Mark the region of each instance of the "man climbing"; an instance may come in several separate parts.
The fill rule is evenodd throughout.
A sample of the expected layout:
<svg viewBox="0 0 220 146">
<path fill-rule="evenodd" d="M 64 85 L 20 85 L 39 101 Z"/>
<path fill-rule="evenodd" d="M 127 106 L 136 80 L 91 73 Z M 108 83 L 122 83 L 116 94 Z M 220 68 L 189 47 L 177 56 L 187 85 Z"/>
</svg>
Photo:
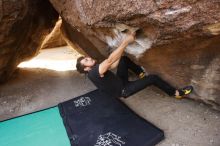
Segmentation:
<svg viewBox="0 0 220 146">
<path fill-rule="evenodd" d="M 172 86 L 168 83 L 159 77 L 160 76 L 149 74 L 151 75 L 146 75 L 142 68 L 133 62 L 126 56 L 122 56 L 124 51 L 127 46 L 135 40 L 135 32 L 130 32 L 122 42 L 119 47 L 110 54 L 109 57 L 99 64 L 96 61 L 96 60 L 90 57 L 85 57 L 83 56 L 78 58 L 76 66 L 78 72 L 83 73 L 88 73 L 89 79 L 93 82 L 96 87 L 105 92 L 115 97 L 128 97 L 133 94 L 143 89 L 148 86 L 153 85 L 159 88 L 165 92 L 170 96 L 174 96 L 177 98 L 181 98 L 185 95 L 191 94 L 193 87 L 191 86 L 187 86 L 181 89 L 177 89 Z M 139 78 L 135 81 L 128 81 L 128 69 L 134 72 Z M 116 75 L 109 70 L 116 68 L 117 66 L 117 71 Z"/>
</svg>

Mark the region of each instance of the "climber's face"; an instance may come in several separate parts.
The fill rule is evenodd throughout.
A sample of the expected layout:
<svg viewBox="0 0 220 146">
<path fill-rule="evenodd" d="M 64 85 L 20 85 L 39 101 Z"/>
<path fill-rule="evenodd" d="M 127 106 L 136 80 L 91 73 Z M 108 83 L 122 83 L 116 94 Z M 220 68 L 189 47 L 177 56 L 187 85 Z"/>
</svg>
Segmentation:
<svg viewBox="0 0 220 146">
<path fill-rule="evenodd" d="M 95 65 L 96 62 L 97 61 L 90 57 L 85 57 L 85 58 L 81 60 L 81 64 L 85 66 L 85 69 L 83 70 L 88 71 L 92 68 L 91 67 Z"/>
</svg>

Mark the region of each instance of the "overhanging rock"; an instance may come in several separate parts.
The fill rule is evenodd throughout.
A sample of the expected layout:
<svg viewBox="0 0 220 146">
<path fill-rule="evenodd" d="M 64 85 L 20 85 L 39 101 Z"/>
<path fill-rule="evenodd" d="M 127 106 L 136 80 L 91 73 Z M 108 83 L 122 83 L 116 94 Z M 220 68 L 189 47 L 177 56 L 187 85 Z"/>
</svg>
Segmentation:
<svg viewBox="0 0 220 146">
<path fill-rule="evenodd" d="M 191 96 L 191 98 L 201 100 L 209 104 L 218 110 L 220 103 L 220 41 L 220 1 L 212 0 L 209 1 L 205 0 L 181 1 L 159 0 L 113 0 L 109 1 L 97 0 L 85 0 L 81 1 L 63 0 L 49 0 L 61 16 L 68 26 L 63 26 L 66 34 L 72 34 L 76 31 L 82 35 L 87 44 L 91 43 L 92 47 L 79 45 L 83 51 L 87 54 L 97 58 L 100 56 L 106 56 L 119 45 L 120 42 L 126 34 L 126 29 L 139 28 L 138 32 L 136 42 L 128 46 L 126 51 L 134 60 L 139 62 L 150 73 L 155 73 L 160 75 L 165 79 L 173 84 L 177 87 L 181 87 L 185 85 L 192 84 L 196 90 Z M 71 37 L 66 35 L 66 39 L 70 42 L 75 42 L 79 44 L 76 40 Z"/>
</svg>

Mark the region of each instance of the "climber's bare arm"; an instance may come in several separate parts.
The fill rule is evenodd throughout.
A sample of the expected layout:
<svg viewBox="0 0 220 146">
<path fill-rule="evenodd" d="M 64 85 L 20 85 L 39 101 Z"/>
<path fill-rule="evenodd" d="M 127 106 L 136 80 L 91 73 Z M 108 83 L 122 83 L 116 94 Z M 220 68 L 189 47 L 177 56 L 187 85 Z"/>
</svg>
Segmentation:
<svg viewBox="0 0 220 146">
<path fill-rule="evenodd" d="M 119 59 L 113 63 L 110 67 L 109 69 L 112 69 L 117 68 L 117 67 L 119 63 L 120 59 Z"/>
<path fill-rule="evenodd" d="M 133 32 L 124 39 L 118 48 L 111 53 L 108 58 L 103 61 L 99 66 L 99 72 L 100 76 L 104 76 L 103 75 L 108 69 L 112 69 L 116 67 L 117 67 L 117 66 L 122 55 L 124 51 L 128 44 L 134 41 L 135 37 L 135 32 Z"/>
</svg>

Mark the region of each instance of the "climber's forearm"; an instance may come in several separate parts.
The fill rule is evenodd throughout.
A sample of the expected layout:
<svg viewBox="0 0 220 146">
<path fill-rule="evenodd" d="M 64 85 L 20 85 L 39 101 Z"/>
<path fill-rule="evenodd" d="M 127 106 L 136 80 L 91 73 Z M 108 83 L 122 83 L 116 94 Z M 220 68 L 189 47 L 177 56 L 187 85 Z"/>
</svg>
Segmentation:
<svg viewBox="0 0 220 146">
<path fill-rule="evenodd" d="M 110 69 L 112 69 L 117 68 L 117 67 L 119 63 L 120 59 L 119 59 L 116 61 L 112 64 L 111 63 Z"/>
<path fill-rule="evenodd" d="M 100 62 L 99 69 L 99 73 L 101 77 L 103 77 L 105 72 L 109 69 L 113 67 L 118 65 L 120 59 L 125 49 L 128 45 L 130 43 L 134 41 L 135 32 L 132 33 L 125 38 L 118 48 L 111 53 L 107 59 L 105 59 L 101 64 Z"/>
<path fill-rule="evenodd" d="M 125 49 L 128 45 L 128 42 L 127 41 L 123 41 L 117 49 L 112 52 L 109 56 L 107 60 L 112 64 L 120 59 Z"/>
</svg>

